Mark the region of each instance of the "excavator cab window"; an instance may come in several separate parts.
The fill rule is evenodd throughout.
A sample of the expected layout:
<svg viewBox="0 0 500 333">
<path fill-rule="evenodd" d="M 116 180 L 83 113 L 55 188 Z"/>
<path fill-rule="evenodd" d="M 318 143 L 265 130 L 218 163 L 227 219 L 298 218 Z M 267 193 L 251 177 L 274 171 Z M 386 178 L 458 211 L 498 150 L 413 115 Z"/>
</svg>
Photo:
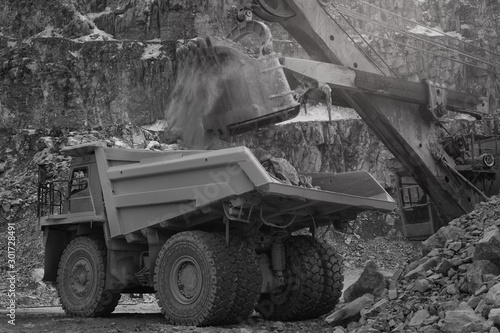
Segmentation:
<svg viewBox="0 0 500 333">
<path fill-rule="evenodd" d="M 425 222 L 429 221 L 430 217 L 429 206 L 429 200 L 427 196 L 418 185 L 412 184 L 403 184 L 403 187 L 401 188 L 402 204 L 402 209 L 408 213 L 406 217 L 408 223 L 413 224 Z"/>
<path fill-rule="evenodd" d="M 417 183 L 410 177 L 403 176 L 399 178 L 398 185 L 398 196 L 399 206 L 401 210 L 401 215 L 403 223 L 403 230 L 405 237 L 412 239 L 424 239 L 426 238 L 435 232 L 434 214 L 430 198 L 427 195 Z"/>
</svg>

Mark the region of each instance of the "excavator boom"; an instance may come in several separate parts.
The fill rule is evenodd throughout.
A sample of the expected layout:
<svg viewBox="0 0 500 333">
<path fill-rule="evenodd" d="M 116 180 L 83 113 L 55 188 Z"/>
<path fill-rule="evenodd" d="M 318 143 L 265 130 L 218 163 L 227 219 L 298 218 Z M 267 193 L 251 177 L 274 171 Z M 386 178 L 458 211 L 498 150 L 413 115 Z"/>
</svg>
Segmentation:
<svg viewBox="0 0 500 333">
<path fill-rule="evenodd" d="M 449 110 L 470 113 L 479 119 L 481 115 L 475 110 L 480 101 L 473 96 L 450 91 L 441 85 L 415 83 L 398 80 L 390 70 L 378 66 L 353 42 L 327 11 L 331 1 L 321 0 L 253 0 L 242 4 L 240 11 L 250 10 L 265 20 L 278 22 L 303 48 L 312 60 L 286 59 L 285 66 L 290 71 L 289 76 L 295 79 L 301 76 L 315 81 L 317 86 L 328 85 L 331 89 L 331 99 L 341 105 L 347 105 L 354 109 L 397 159 L 408 173 L 431 199 L 437 212 L 445 222 L 471 211 L 476 203 L 483 201 L 486 197 L 479 189 L 456 170 L 455 159 L 448 155 L 437 137 L 441 126 L 440 120 Z"/>
</svg>

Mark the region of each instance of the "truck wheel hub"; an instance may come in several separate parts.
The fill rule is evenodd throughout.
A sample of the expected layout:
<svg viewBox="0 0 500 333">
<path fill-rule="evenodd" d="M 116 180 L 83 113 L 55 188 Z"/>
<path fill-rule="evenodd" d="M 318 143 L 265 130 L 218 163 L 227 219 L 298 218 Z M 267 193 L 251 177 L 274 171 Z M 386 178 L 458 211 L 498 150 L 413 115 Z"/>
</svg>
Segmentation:
<svg viewBox="0 0 500 333">
<path fill-rule="evenodd" d="M 180 304 L 191 304 L 196 300 L 201 291 L 202 279 L 201 269 L 196 261 L 191 256 L 183 256 L 174 263 L 171 273 L 170 280 L 170 285 L 174 297 Z"/>
<path fill-rule="evenodd" d="M 80 297 L 84 297 L 88 292 L 91 288 L 91 284 L 92 285 L 90 277 L 92 272 L 92 268 L 89 262 L 85 259 L 80 259 L 76 261 L 72 271 L 71 278 L 71 287 L 74 294 Z"/>
</svg>

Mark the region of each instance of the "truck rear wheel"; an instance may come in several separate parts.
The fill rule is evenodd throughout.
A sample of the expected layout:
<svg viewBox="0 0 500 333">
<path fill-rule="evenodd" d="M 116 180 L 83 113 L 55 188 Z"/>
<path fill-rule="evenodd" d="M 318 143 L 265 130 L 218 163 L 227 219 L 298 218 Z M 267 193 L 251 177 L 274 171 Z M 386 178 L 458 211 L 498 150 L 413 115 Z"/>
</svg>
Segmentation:
<svg viewBox="0 0 500 333">
<path fill-rule="evenodd" d="M 106 264 L 106 246 L 102 239 L 95 237 L 79 237 L 71 241 L 64 251 L 59 264 L 57 280 L 57 288 L 61 303 L 64 310 L 69 316 L 84 317 L 106 316 L 113 312 L 120 298 L 120 294 L 105 289 Z"/>
<path fill-rule="evenodd" d="M 282 291 L 277 293 L 262 295 L 257 310 L 267 319 L 284 321 L 299 320 L 308 317 L 317 304 L 323 290 L 323 275 L 320 258 L 317 252 L 308 239 L 304 236 L 294 236 L 285 241 L 286 270 L 284 271 L 285 285 Z"/>
<path fill-rule="evenodd" d="M 327 243 L 321 240 L 313 241 L 312 237 L 310 242 L 313 242 L 314 246 L 320 257 L 322 267 L 324 281 L 323 286 L 324 286 L 323 291 L 316 308 L 313 312 L 313 318 L 315 318 L 332 311 L 337 304 L 342 294 L 343 284 L 343 260 L 341 256 L 337 254 L 334 248 Z"/>
<path fill-rule="evenodd" d="M 228 314 L 233 304 L 237 283 L 234 259 L 230 254 L 223 235 L 197 231 L 178 233 L 170 238 L 163 246 L 156 262 L 154 282 L 159 304 L 164 315 L 170 324 L 177 325 L 199 326 L 214 325 L 222 322 Z"/>
<path fill-rule="evenodd" d="M 236 294 L 233 306 L 226 318 L 225 323 L 230 324 L 235 324 L 244 321 L 247 317 L 251 315 L 259 299 L 262 286 L 262 274 L 254 250 L 251 245 L 243 240 L 239 237 L 233 236 L 230 243 L 230 248 L 231 252 L 235 257 L 236 270 L 238 279 Z"/>
</svg>

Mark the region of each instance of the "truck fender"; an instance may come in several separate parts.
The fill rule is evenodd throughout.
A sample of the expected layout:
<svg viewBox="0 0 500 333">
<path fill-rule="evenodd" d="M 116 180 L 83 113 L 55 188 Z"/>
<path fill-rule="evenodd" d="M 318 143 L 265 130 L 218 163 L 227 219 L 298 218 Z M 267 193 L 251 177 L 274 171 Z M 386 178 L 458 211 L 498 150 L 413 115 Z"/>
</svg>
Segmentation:
<svg viewBox="0 0 500 333">
<path fill-rule="evenodd" d="M 59 263 L 64 250 L 70 241 L 71 239 L 71 234 L 65 231 L 61 231 L 49 228 L 45 228 L 43 237 L 44 241 L 45 252 L 44 267 L 44 272 L 43 281 L 55 282 L 57 278 L 57 275 Z"/>
</svg>

